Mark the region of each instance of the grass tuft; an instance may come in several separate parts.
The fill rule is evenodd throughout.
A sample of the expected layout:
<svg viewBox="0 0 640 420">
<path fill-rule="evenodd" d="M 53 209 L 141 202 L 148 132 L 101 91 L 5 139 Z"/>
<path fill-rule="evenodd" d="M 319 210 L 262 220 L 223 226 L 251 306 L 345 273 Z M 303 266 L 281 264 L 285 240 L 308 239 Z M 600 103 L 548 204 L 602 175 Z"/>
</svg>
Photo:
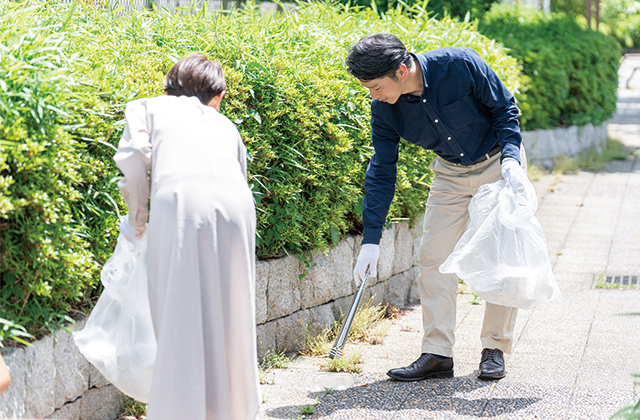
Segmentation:
<svg viewBox="0 0 640 420">
<path fill-rule="evenodd" d="M 351 343 L 366 343 L 374 345 L 382 344 L 385 336 L 386 336 L 391 325 L 391 320 L 400 318 L 406 311 L 400 309 L 391 305 L 373 305 L 373 297 L 361 306 L 356 314 L 350 330 L 347 341 Z M 300 353 L 308 356 L 317 357 L 323 357 L 328 354 L 338 334 L 345 317 L 343 312 L 339 321 L 335 321 L 318 334 L 313 334 L 310 325 L 307 329 L 307 335 L 305 344 Z"/>
<path fill-rule="evenodd" d="M 138 401 L 125 395 L 122 405 L 123 412 L 120 419 L 141 419 L 145 418 L 147 409 L 147 404 Z"/>
<path fill-rule="evenodd" d="M 266 370 L 277 369 L 286 369 L 293 358 L 293 357 L 286 356 L 285 352 L 283 351 L 278 352 L 273 350 L 269 350 L 264 356 L 261 365 L 262 368 Z"/>
<path fill-rule="evenodd" d="M 328 365 L 324 366 L 326 371 L 331 372 L 359 373 L 363 370 L 361 366 L 363 362 L 362 358 L 362 354 L 359 352 L 354 352 L 343 356 L 339 359 L 329 359 Z"/>
</svg>

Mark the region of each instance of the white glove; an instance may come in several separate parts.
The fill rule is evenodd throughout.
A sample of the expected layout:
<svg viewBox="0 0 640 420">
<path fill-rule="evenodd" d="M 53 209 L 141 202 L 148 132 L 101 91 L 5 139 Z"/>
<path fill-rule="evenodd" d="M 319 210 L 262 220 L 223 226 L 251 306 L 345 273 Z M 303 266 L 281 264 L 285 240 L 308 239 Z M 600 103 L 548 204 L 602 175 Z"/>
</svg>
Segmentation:
<svg viewBox="0 0 640 420">
<path fill-rule="evenodd" d="M 375 244 L 363 244 L 358 257 L 356 265 L 353 272 L 355 282 L 358 287 L 364 278 L 368 267 L 371 278 L 377 276 L 377 264 L 379 256 L 379 245 Z"/>
<path fill-rule="evenodd" d="M 528 180 L 524 169 L 516 159 L 508 158 L 503 160 L 501 167 L 502 175 L 506 182 L 506 186 L 510 187 L 519 192 L 523 191 Z"/>
<path fill-rule="evenodd" d="M 146 225 L 142 227 L 135 227 L 130 224 L 129 219 L 129 215 L 126 215 L 123 219 L 120 225 L 120 231 L 123 235 L 130 243 L 135 245 L 142 236 L 146 229 Z"/>
</svg>

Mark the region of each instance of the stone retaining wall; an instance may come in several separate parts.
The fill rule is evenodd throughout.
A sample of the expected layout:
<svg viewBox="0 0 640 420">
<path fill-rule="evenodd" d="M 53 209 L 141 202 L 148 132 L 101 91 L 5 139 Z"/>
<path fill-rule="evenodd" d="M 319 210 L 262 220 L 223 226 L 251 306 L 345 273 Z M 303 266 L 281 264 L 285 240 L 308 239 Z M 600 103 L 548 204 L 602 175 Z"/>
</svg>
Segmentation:
<svg viewBox="0 0 640 420">
<path fill-rule="evenodd" d="M 58 331 L 55 339 L 50 336 L 45 337 L 25 348 L 6 348 L 1 351 L 9 368 L 12 380 L 8 391 L 0 397 L 0 418 L 17 418 L 85 420 L 111 420 L 119 417 L 123 395 L 101 375 L 81 354 L 73 341 L 71 333 L 64 331 Z M 72 327 L 79 330 L 85 322 L 80 322 Z"/>
<path fill-rule="evenodd" d="M 356 289 L 352 273 L 360 248 L 361 237 L 349 237 L 337 246 L 325 252 L 313 251 L 313 265 L 306 269 L 306 275 L 300 279 L 305 270 L 305 264 L 294 255 L 275 260 L 257 262 L 257 289 L 256 306 L 258 353 L 260 359 L 269 350 L 298 350 L 304 345 L 308 330 L 313 336 L 340 317 L 340 311 L 347 313 Z M 385 302 L 401 307 L 419 301 L 419 294 L 415 286 L 417 275 L 416 263 L 422 224 L 417 222 L 412 229 L 407 221 L 394 225 L 384 232 L 380 244 L 380 258 L 378 266 L 378 277 L 370 282 L 362 299 L 373 298 L 374 304 Z"/>
<path fill-rule="evenodd" d="M 607 121 L 599 126 L 595 126 L 590 123 L 583 126 L 573 126 L 543 130 L 523 131 L 523 142 L 527 155 L 527 160 L 531 163 L 551 169 L 556 159 L 561 156 L 575 157 L 588 150 L 594 150 L 599 152 L 606 146 L 607 134 Z"/>
<path fill-rule="evenodd" d="M 349 309 L 355 290 L 352 274 L 353 266 L 359 252 L 361 237 L 349 237 L 326 252 L 312 252 L 313 263 L 301 280 L 306 265 L 295 256 L 257 262 L 256 313 L 259 358 L 269 350 L 298 350 L 305 342 L 308 332 L 317 333 Z M 123 397 L 78 351 L 69 332 L 60 330 L 55 337 L 44 337 L 27 348 L 6 348 L 1 351 L 13 376 L 9 391 L 0 396 L 0 418 L 38 418 L 80 420 L 113 420 L 119 417 Z M 387 302 L 400 307 L 420 300 L 415 284 L 417 272 L 415 265 L 422 227 L 421 222 L 411 229 L 407 221 L 394 225 L 383 233 L 378 274 L 366 290 L 364 299 L 374 296 L 374 303 Z M 78 322 L 72 329 L 81 329 L 85 322 Z"/>
</svg>

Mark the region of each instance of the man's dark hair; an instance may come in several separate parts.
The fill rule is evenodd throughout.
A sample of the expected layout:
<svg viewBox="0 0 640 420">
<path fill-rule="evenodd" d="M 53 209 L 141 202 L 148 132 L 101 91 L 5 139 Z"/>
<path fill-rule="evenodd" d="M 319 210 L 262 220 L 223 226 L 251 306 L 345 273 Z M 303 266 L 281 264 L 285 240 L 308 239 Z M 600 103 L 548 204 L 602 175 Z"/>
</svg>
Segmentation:
<svg viewBox="0 0 640 420">
<path fill-rule="evenodd" d="M 364 37 L 360 40 L 351 48 L 347 57 L 346 62 L 348 72 L 360 80 L 368 81 L 388 76 L 397 81 L 396 72 L 402 63 L 409 67 L 413 64 L 413 59 L 402 42 L 395 35 L 381 33 Z"/>
<path fill-rule="evenodd" d="M 197 55 L 193 55 L 185 58 L 177 62 L 168 72 L 165 79 L 165 90 L 168 95 L 177 96 L 196 96 L 203 104 L 207 105 L 213 97 L 226 90 L 226 84 L 220 63 L 210 60 L 203 56 Z"/>
</svg>

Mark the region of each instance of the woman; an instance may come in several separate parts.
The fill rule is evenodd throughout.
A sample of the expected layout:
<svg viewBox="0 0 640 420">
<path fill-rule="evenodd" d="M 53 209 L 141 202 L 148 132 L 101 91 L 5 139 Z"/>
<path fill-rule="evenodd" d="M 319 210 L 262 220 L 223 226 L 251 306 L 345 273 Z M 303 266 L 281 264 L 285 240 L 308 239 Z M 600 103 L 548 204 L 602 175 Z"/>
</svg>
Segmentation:
<svg viewBox="0 0 640 420">
<path fill-rule="evenodd" d="M 144 232 L 148 214 L 148 261 L 150 305 L 158 348 L 148 408 L 148 420 L 188 420 L 255 419 L 259 406 L 255 322 L 255 211 L 251 192 L 246 181 L 246 151 L 237 129 L 219 110 L 226 86 L 220 65 L 201 56 L 192 56 L 179 61 L 166 75 L 165 96 L 136 100 L 127 105 L 125 113 L 127 125 L 114 159 L 125 176 L 118 184 L 130 212 L 121 225 L 122 232 L 133 242 Z"/>
</svg>

